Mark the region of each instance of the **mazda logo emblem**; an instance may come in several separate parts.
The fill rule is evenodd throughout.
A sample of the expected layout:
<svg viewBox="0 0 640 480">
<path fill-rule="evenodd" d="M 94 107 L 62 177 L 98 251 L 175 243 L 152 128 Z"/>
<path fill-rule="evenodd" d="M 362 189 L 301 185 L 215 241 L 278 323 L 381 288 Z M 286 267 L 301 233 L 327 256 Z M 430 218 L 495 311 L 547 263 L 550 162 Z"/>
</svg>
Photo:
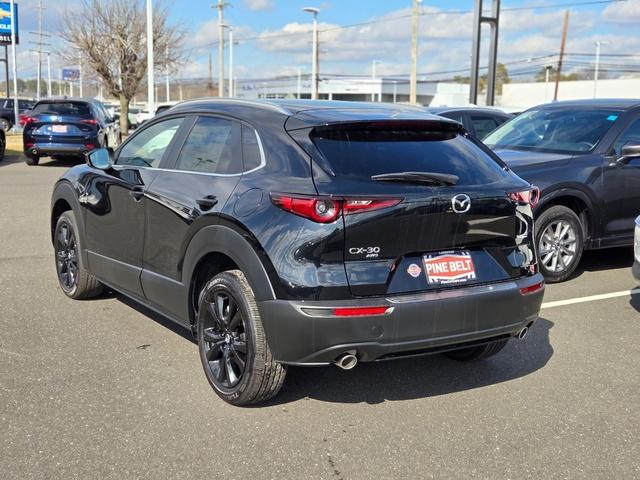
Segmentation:
<svg viewBox="0 0 640 480">
<path fill-rule="evenodd" d="M 454 212 L 459 213 L 465 213 L 469 211 L 471 207 L 471 201 L 470 197 L 466 194 L 458 194 L 452 198 L 452 208 Z"/>
</svg>

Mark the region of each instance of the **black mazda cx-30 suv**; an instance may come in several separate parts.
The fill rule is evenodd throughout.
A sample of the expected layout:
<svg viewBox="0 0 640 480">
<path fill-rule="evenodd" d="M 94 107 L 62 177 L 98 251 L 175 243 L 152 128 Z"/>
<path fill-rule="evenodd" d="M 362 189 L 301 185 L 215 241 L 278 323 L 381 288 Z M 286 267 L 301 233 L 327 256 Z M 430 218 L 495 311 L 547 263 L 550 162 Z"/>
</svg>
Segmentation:
<svg viewBox="0 0 640 480">
<path fill-rule="evenodd" d="M 110 156 L 104 148 L 90 153 L 86 165 L 73 167 L 58 182 L 53 193 L 51 227 L 58 277 L 62 290 L 72 298 L 91 298 L 109 286 L 195 332 L 206 376 L 219 397 L 241 406 L 266 400 L 278 392 L 283 383 L 287 365 L 336 365 L 347 370 L 359 362 L 443 351 L 457 360 L 475 360 L 495 354 L 514 336 L 523 337 L 538 315 L 545 285 L 536 268 L 531 207 L 538 191 L 511 172 L 493 153 L 465 132 L 461 124 L 408 107 L 309 101 L 258 102 L 206 99 L 182 103 L 149 121 Z"/>
</svg>

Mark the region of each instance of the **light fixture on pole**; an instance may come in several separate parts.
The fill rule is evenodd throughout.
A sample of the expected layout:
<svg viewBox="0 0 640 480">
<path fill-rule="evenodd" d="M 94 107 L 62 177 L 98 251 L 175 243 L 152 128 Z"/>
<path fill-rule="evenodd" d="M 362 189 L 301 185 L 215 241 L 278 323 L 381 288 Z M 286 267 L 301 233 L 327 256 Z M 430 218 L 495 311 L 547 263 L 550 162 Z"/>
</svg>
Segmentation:
<svg viewBox="0 0 640 480">
<path fill-rule="evenodd" d="M 593 98 L 597 98 L 597 86 L 599 71 L 600 55 L 601 45 L 607 45 L 611 42 L 605 41 L 595 41 L 596 49 L 595 67 L 594 72 L 594 85 Z"/>
<path fill-rule="evenodd" d="M 376 65 L 383 62 L 379 61 L 381 60 L 372 60 L 372 86 L 371 101 L 374 102 L 376 96 L 375 92 L 376 82 Z"/>
<path fill-rule="evenodd" d="M 153 51 L 154 47 L 153 42 L 153 7 L 152 0 L 147 0 L 146 4 L 147 24 L 147 72 L 148 94 L 148 112 L 155 112 L 154 81 L 154 55 Z"/>
<path fill-rule="evenodd" d="M 312 54 L 312 92 L 311 99 L 318 99 L 318 66 L 319 62 L 318 53 L 318 33 L 317 16 L 320 11 L 318 8 L 310 7 L 306 7 L 302 10 L 313 15 L 313 31 Z"/>
</svg>

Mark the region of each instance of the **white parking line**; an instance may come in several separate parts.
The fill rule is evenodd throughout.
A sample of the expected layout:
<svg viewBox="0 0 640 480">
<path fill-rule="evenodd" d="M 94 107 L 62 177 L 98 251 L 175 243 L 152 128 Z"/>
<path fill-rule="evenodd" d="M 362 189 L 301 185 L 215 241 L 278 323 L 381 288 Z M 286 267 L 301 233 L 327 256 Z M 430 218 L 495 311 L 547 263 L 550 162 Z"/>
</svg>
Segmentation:
<svg viewBox="0 0 640 480">
<path fill-rule="evenodd" d="M 602 300 L 612 298 L 636 295 L 640 294 L 640 287 L 635 289 L 622 291 L 576 298 L 564 300 L 542 303 L 541 308 L 545 309 L 587 302 Z"/>
</svg>

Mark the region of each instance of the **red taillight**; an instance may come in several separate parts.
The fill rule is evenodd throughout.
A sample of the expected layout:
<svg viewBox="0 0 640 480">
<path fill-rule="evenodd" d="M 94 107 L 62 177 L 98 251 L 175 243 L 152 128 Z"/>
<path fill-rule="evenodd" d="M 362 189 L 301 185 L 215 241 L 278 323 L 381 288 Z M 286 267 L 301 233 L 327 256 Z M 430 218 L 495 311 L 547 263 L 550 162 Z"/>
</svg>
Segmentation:
<svg viewBox="0 0 640 480">
<path fill-rule="evenodd" d="M 95 148 L 96 147 L 92 144 L 85 144 L 85 148 L 88 150 L 91 150 Z"/>
<path fill-rule="evenodd" d="M 343 317 L 360 316 L 381 315 L 385 314 L 391 311 L 394 307 L 382 306 L 377 306 L 373 307 L 354 307 L 334 308 L 332 313 L 336 316 Z"/>
<path fill-rule="evenodd" d="M 27 116 L 29 115 L 20 114 L 19 117 L 19 121 L 20 125 L 24 127 L 25 126 L 30 123 L 35 122 L 37 119 L 35 117 Z"/>
<path fill-rule="evenodd" d="M 544 287 L 544 282 L 540 282 L 533 285 L 521 288 L 520 287 L 520 291 L 521 295 L 528 295 L 536 292 L 540 290 Z"/>
<path fill-rule="evenodd" d="M 95 119 L 83 119 L 85 120 L 80 120 L 80 123 L 91 125 L 97 125 L 98 123 L 99 122 Z"/>
<path fill-rule="evenodd" d="M 336 220 L 342 212 L 346 215 L 386 208 L 397 205 L 402 199 L 362 199 L 350 198 L 346 199 L 340 198 L 308 196 L 297 196 L 272 193 L 271 198 L 273 203 L 282 209 L 309 219 L 319 223 L 330 223 Z"/>
<path fill-rule="evenodd" d="M 28 149 L 34 146 L 34 143 L 32 142 L 28 142 L 26 143 L 25 144 L 25 149 Z"/>
<path fill-rule="evenodd" d="M 538 202 L 540 194 L 538 187 L 533 186 L 528 190 L 516 192 L 512 192 L 508 194 L 511 199 L 519 203 L 526 203 L 531 205 L 531 207 L 535 207 Z"/>
</svg>

